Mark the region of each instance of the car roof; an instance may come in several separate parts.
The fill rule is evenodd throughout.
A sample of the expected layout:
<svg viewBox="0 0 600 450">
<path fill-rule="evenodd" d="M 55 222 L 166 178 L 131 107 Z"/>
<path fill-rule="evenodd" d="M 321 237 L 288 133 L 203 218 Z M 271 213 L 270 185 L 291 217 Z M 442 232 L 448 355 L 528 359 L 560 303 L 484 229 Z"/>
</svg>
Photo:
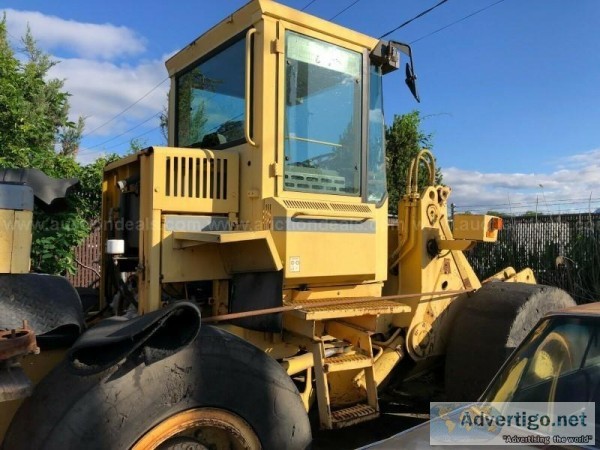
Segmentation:
<svg viewBox="0 0 600 450">
<path fill-rule="evenodd" d="M 591 303 L 583 304 L 551 312 L 545 315 L 546 317 L 561 316 L 600 316 L 600 302 L 595 302 Z"/>
</svg>

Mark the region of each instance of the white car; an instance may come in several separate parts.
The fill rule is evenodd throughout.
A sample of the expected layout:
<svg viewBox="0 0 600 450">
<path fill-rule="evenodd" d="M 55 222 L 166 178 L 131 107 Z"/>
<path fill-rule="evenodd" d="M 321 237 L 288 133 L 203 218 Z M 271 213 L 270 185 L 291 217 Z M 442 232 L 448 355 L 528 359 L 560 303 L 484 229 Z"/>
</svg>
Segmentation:
<svg viewBox="0 0 600 450">
<path fill-rule="evenodd" d="M 587 448 L 600 448 L 600 416 L 599 412 L 600 394 L 600 302 L 572 307 L 547 314 L 528 335 L 502 366 L 476 405 L 498 402 L 508 403 L 539 402 L 546 402 L 551 405 L 557 402 L 576 402 L 583 403 L 596 402 L 595 411 L 595 442 L 579 446 Z M 432 431 L 442 430 L 443 423 L 438 419 L 423 423 L 389 438 L 361 448 L 364 449 L 417 449 L 430 448 L 430 435 Z M 456 418 L 474 406 L 464 406 L 448 414 Z M 524 445 L 520 448 L 545 448 L 539 445 Z M 459 445 L 451 447 L 457 449 L 474 447 L 466 445 Z M 481 450 L 495 448 L 486 445 Z M 508 448 L 504 445 L 496 448 Z"/>
</svg>

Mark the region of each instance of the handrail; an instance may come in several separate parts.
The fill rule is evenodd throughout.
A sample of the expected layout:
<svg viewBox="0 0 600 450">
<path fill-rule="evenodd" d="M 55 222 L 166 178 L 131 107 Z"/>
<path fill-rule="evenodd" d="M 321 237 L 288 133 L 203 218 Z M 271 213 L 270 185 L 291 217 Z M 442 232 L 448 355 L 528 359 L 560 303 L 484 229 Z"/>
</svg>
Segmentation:
<svg viewBox="0 0 600 450">
<path fill-rule="evenodd" d="M 245 121 L 244 128 L 246 141 L 253 147 L 257 147 L 256 142 L 252 139 L 250 129 L 251 100 L 251 72 L 252 66 L 251 61 L 252 41 L 251 37 L 256 33 L 256 29 L 250 28 L 246 34 L 246 53 L 245 88 Z"/>
</svg>

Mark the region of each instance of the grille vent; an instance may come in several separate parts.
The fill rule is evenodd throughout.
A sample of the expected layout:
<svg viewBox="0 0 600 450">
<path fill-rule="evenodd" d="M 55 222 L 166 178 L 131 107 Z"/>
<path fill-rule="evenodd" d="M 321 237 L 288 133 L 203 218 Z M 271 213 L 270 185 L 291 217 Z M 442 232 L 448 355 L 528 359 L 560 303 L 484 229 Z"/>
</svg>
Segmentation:
<svg viewBox="0 0 600 450">
<path fill-rule="evenodd" d="M 353 212 L 370 213 L 371 209 L 368 205 L 360 204 L 347 204 L 329 203 L 308 201 L 292 200 L 283 200 L 284 205 L 289 208 L 298 209 L 302 209 L 325 210 L 330 211 L 330 210 L 346 212 Z"/>
<path fill-rule="evenodd" d="M 166 196 L 171 197 L 203 198 L 208 199 L 219 199 L 226 200 L 228 195 L 227 188 L 227 166 L 228 160 L 223 158 L 189 157 L 179 157 L 166 157 L 166 172 L 165 176 Z"/>
<path fill-rule="evenodd" d="M 357 212 L 361 212 L 368 213 L 372 211 L 368 205 L 356 204 L 341 204 L 331 203 L 330 205 L 332 209 L 336 211 Z"/>
<path fill-rule="evenodd" d="M 330 206 L 326 203 L 320 202 L 305 201 L 291 200 L 283 200 L 286 207 L 297 209 L 307 209 L 326 210 L 330 210 Z"/>
</svg>

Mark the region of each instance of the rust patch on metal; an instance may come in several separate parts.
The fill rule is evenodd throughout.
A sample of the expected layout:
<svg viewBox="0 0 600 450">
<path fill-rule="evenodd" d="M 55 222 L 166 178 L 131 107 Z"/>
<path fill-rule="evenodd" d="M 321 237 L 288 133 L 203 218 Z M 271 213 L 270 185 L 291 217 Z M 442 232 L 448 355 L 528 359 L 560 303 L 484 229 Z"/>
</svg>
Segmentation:
<svg viewBox="0 0 600 450">
<path fill-rule="evenodd" d="M 7 360 L 16 357 L 26 355 L 32 353 L 39 353 L 34 332 L 28 328 L 26 321 L 24 321 L 22 328 L 7 330 L 0 330 L 0 361 Z"/>
<path fill-rule="evenodd" d="M 472 285 L 470 280 L 469 278 L 465 278 L 464 280 L 463 278 L 463 284 L 466 290 L 467 289 L 472 289 Z"/>
<path fill-rule="evenodd" d="M 443 274 L 450 274 L 451 272 L 451 263 L 450 258 L 444 258 L 443 263 Z"/>
</svg>

